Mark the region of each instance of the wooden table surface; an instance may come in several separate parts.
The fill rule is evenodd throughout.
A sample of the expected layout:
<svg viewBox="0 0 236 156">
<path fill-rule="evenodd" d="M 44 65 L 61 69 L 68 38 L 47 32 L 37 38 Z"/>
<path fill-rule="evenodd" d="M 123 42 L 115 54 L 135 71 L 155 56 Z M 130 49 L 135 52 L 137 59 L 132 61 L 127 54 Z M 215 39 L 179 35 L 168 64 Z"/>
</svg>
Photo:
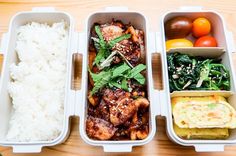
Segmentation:
<svg viewBox="0 0 236 156">
<path fill-rule="evenodd" d="M 85 19 L 89 13 L 100 10 L 108 6 L 127 6 L 131 10 L 139 11 L 146 15 L 149 21 L 151 31 L 159 31 L 159 21 L 162 14 L 168 11 L 176 9 L 181 6 L 202 6 L 206 9 L 211 9 L 219 12 L 225 19 L 227 27 L 236 36 L 236 0 L 161 0 L 113 0 L 41 0 L 0 0 L 0 35 L 8 30 L 8 27 L 10 19 L 14 14 L 20 11 L 29 10 L 33 7 L 40 6 L 52 6 L 59 10 L 65 11 L 71 14 L 75 18 L 78 31 L 83 31 L 85 27 L 84 23 Z M 158 116 L 157 121 L 158 130 L 154 139 L 147 145 L 140 147 L 134 147 L 132 153 L 104 153 L 102 147 L 94 147 L 87 144 L 82 140 L 79 134 L 78 127 L 79 121 L 77 117 L 72 117 L 71 134 L 65 143 L 52 147 L 43 148 L 42 153 L 38 154 L 26 154 L 29 155 L 53 155 L 58 156 L 81 155 L 147 155 L 208 155 L 221 156 L 225 155 L 230 156 L 230 155 L 234 156 L 236 153 L 236 146 L 227 146 L 224 153 L 196 153 L 193 147 L 184 147 L 171 142 L 166 135 L 165 128 L 165 119 Z M 160 71 L 159 69 L 160 65 L 159 56 L 155 55 L 153 58 L 153 68 L 155 83 L 155 87 L 161 88 L 161 81 L 158 81 L 160 77 Z M 14 155 L 11 148 L 0 147 L 0 153 L 4 156 Z M 3 58 L 0 54 L 0 65 Z M 236 55 L 234 55 L 234 59 L 236 63 Z M 26 155 L 25 153 L 20 155 Z"/>
</svg>

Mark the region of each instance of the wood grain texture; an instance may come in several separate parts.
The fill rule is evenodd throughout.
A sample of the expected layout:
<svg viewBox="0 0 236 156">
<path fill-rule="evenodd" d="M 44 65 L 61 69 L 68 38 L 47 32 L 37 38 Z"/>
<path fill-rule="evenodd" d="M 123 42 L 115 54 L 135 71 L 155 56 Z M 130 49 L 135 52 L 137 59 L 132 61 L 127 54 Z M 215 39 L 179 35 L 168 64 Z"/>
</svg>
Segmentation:
<svg viewBox="0 0 236 156">
<path fill-rule="evenodd" d="M 236 33 L 236 0 L 196 0 L 144 0 L 128 0 L 85 0 L 30 0 L 0 0 L 0 35 L 5 32 L 7 32 L 10 19 L 14 14 L 20 11 L 30 10 L 34 7 L 39 6 L 52 6 L 59 10 L 65 11 L 71 14 L 76 21 L 77 29 L 79 31 L 83 31 L 85 27 L 85 19 L 89 13 L 100 10 L 107 6 L 128 6 L 130 10 L 140 11 L 142 13 L 146 15 L 150 25 L 150 31 L 157 31 L 160 29 L 159 25 L 161 16 L 165 12 L 176 9 L 181 6 L 202 6 L 206 9 L 211 9 L 217 11 L 222 14 L 226 21 L 228 30 L 232 31 L 235 37 Z M 102 147 L 94 147 L 87 144 L 82 140 L 79 134 L 79 120 L 76 116 L 71 119 L 71 132 L 69 138 L 63 144 L 52 147 L 48 147 L 43 149 L 42 153 L 38 154 L 27 154 L 29 156 L 52 155 L 60 156 L 91 155 L 121 155 L 174 155 L 188 155 L 221 156 L 225 155 L 230 156 L 234 156 L 236 152 L 236 146 L 227 146 L 224 153 L 196 153 L 192 147 L 183 147 L 172 142 L 167 138 L 165 128 L 165 122 L 164 118 L 157 118 L 157 131 L 154 139 L 147 145 L 140 147 L 135 147 L 132 153 L 120 153 L 118 154 L 104 153 Z M 155 88 L 162 88 L 160 64 L 160 56 L 155 54 L 153 57 L 153 77 L 155 81 Z M 14 155 L 11 148 L 0 147 L 0 152 L 5 156 L 10 156 Z M 3 58 L 2 55 L 0 55 L 0 69 Z M 236 54 L 233 58 L 235 67 L 236 64 Z M 22 156 L 26 154 L 16 154 Z"/>
</svg>

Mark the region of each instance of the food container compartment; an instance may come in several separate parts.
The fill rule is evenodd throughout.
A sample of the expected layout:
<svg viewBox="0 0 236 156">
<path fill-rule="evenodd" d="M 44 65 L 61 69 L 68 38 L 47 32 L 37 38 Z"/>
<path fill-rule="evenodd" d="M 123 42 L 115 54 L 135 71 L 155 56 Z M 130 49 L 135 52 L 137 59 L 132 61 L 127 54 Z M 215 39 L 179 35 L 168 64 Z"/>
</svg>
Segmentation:
<svg viewBox="0 0 236 156">
<path fill-rule="evenodd" d="M 0 112 L 0 120 L 1 124 L 0 129 L 0 144 L 3 146 L 8 146 L 13 147 L 13 152 L 21 153 L 25 153 L 40 152 L 42 147 L 47 146 L 52 146 L 60 143 L 65 140 L 69 133 L 69 116 L 73 115 L 72 105 L 73 99 L 71 96 L 73 92 L 70 88 L 71 76 L 72 52 L 77 52 L 71 46 L 70 44 L 73 43 L 72 36 L 74 29 L 74 24 L 71 16 L 64 12 L 56 11 L 52 8 L 35 8 L 31 11 L 25 12 L 20 12 L 15 15 L 11 20 L 9 30 L 6 34 L 3 35 L 2 42 L 2 50 L 4 57 L 3 67 L 1 76 L 0 89 L 0 100 L 1 98 L 0 107 L 1 107 Z M 9 122 L 12 110 L 12 102 L 7 90 L 8 84 L 11 80 L 9 72 L 9 68 L 10 64 L 19 62 L 18 61 L 17 55 L 15 51 L 16 39 L 16 31 L 18 27 L 26 24 L 33 21 L 35 22 L 46 23 L 51 24 L 55 22 L 61 22 L 62 19 L 67 23 L 69 28 L 69 39 L 67 53 L 67 66 L 65 90 L 64 109 L 64 119 L 63 128 L 60 135 L 52 141 L 43 141 L 21 142 L 17 142 L 7 141 L 5 138 L 9 126 Z"/>
<path fill-rule="evenodd" d="M 171 96 L 199 96 L 216 95 L 220 95 L 226 98 L 229 103 L 236 109 L 235 101 L 236 97 L 235 90 L 235 79 L 234 70 L 231 58 L 232 58 L 233 47 L 232 43 L 232 36 L 230 37 L 228 32 L 225 26 L 223 18 L 217 13 L 213 11 L 205 11 L 198 7 L 184 7 L 180 9 L 181 10 L 166 13 L 162 18 L 161 24 L 162 44 L 163 49 L 162 52 L 162 59 L 163 63 L 162 65 L 163 75 L 164 91 L 161 91 L 161 97 L 163 97 L 163 105 L 166 107 L 162 107 L 162 115 L 166 116 L 167 122 L 167 133 L 170 139 L 179 144 L 186 146 L 194 146 L 196 151 L 203 152 L 224 151 L 224 145 L 231 145 L 236 143 L 236 129 L 230 130 L 230 138 L 223 140 L 186 140 L 181 138 L 177 136 L 173 128 L 173 122 L 171 106 Z M 219 47 L 209 48 L 181 48 L 171 49 L 170 52 L 178 52 L 195 56 L 200 56 L 214 58 L 222 58 L 221 64 L 222 62 L 230 72 L 231 79 L 231 87 L 230 91 L 183 91 L 178 91 L 170 94 L 169 85 L 169 78 L 167 66 L 167 58 L 165 43 L 166 40 L 164 32 L 164 22 L 174 16 L 186 16 L 191 18 L 204 17 L 208 18 L 211 22 L 213 27 L 214 27 L 212 32 L 215 38 L 217 39 Z"/>
<path fill-rule="evenodd" d="M 82 105 L 83 111 L 81 111 L 80 122 L 80 132 L 81 136 L 85 142 L 91 145 L 100 146 L 104 146 L 104 151 L 109 152 L 132 152 L 132 146 L 138 146 L 143 145 L 151 141 L 154 136 L 156 130 L 155 117 L 157 113 L 155 106 L 154 98 L 152 93 L 153 89 L 152 75 L 151 66 L 151 52 L 154 52 L 155 46 L 153 41 L 150 43 L 147 22 L 146 18 L 141 13 L 135 12 L 128 12 L 126 8 L 122 8 L 120 7 L 116 8 L 108 8 L 104 11 L 100 12 L 96 12 L 90 15 L 87 20 L 86 25 L 86 32 L 85 36 L 86 40 L 84 44 L 86 48 L 83 55 L 88 57 L 88 51 L 90 35 L 90 30 L 94 23 L 102 23 L 111 22 L 113 18 L 116 20 L 120 20 L 125 23 L 130 23 L 139 29 L 143 30 L 145 34 L 145 54 L 144 54 L 146 62 L 147 67 L 146 72 L 147 70 L 146 78 L 147 82 L 147 86 L 148 98 L 150 102 L 150 106 L 149 110 L 150 114 L 149 119 L 149 134 L 147 138 L 143 140 L 139 140 L 131 141 L 133 140 L 121 141 L 103 141 L 93 140 L 88 137 L 86 133 L 86 126 L 87 112 L 88 102 L 87 104 L 88 86 L 87 88 L 88 80 L 87 69 L 88 59 L 86 58 L 83 68 L 84 77 L 83 78 L 84 82 L 81 84 L 85 84 L 82 87 Z M 155 35 L 149 35 L 153 37 Z"/>
<path fill-rule="evenodd" d="M 167 41 L 168 39 L 164 32 L 165 32 L 165 30 L 164 23 L 170 19 L 174 17 L 176 17 L 183 16 L 188 18 L 193 21 L 197 18 L 199 17 L 203 17 L 207 19 L 211 22 L 211 31 L 208 35 L 212 36 L 216 39 L 218 44 L 217 47 L 204 47 L 203 49 L 214 49 L 223 48 L 221 49 L 227 48 L 227 43 L 225 27 L 223 18 L 222 17 L 220 14 L 214 11 L 206 11 L 208 10 L 201 11 L 201 8 L 199 7 L 194 7 L 190 8 L 186 7 L 182 7 L 181 10 L 182 11 L 175 11 L 167 12 L 164 16 L 162 20 L 161 27 L 162 25 L 162 32 L 163 30 L 162 36 L 164 41 Z M 189 35 L 185 37 L 194 43 L 196 40 L 196 38 L 194 38 L 191 32 Z M 202 49 L 201 47 L 189 47 L 190 49 L 193 48 L 198 48 Z"/>
</svg>

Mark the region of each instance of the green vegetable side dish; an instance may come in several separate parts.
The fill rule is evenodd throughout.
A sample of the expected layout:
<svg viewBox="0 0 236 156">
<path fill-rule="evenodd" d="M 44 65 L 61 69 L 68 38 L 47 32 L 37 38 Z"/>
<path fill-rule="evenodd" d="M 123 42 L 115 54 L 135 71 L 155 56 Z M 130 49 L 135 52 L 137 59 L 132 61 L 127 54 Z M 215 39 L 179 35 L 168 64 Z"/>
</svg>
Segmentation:
<svg viewBox="0 0 236 156">
<path fill-rule="evenodd" d="M 96 25 L 95 27 L 95 31 L 98 37 L 99 38 L 91 37 L 94 43 L 94 46 L 98 52 L 92 65 L 96 65 L 100 71 L 99 73 L 94 73 L 89 69 L 88 69 L 92 79 L 93 79 L 94 83 L 94 88 L 93 86 L 91 93 L 90 91 L 90 96 L 94 95 L 96 93 L 100 90 L 105 87 L 113 88 L 114 87 L 122 89 L 131 92 L 132 88 L 128 86 L 128 81 L 133 80 L 135 80 L 138 84 L 143 85 L 145 84 L 145 77 L 140 73 L 146 69 L 146 65 L 142 64 L 138 64 L 136 67 L 132 66 L 130 62 L 118 51 L 112 51 L 112 48 L 118 43 L 131 37 L 131 34 L 125 34 L 115 38 L 109 41 L 108 42 L 104 40 L 102 33 L 100 29 L 100 26 Z M 122 59 L 123 57 L 123 62 L 120 63 L 116 65 L 111 65 L 115 55 L 119 55 Z"/>
<path fill-rule="evenodd" d="M 226 91 L 230 90 L 230 76 L 229 72 L 221 62 L 221 60 L 217 59 L 207 59 L 202 57 L 196 56 L 191 56 L 186 54 L 174 53 L 168 53 L 167 56 L 168 68 L 169 80 L 170 92 L 176 91 L 187 90 L 226 90 Z"/>
</svg>

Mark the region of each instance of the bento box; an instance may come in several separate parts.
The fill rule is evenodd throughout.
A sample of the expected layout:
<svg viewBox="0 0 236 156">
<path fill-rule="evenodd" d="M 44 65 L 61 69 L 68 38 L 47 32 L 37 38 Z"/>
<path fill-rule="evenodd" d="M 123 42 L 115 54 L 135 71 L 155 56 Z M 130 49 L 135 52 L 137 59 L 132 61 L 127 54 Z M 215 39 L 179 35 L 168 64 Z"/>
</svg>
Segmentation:
<svg viewBox="0 0 236 156">
<path fill-rule="evenodd" d="M 183 15 L 192 18 L 199 16 L 203 16 L 209 18 L 213 23 L 215 27 L 214 32 L 219 44 L 219 48 L 188 48 L 172 49 L 172 53 L 176 51 L 193 55 L 202 55 L 206 57 L 220 57 L 224 65 L 229 69 L 231 77 L 231 91 L 198 91 L 197 96 L 212 95 L 223 95 L 234 108 L 235 106 L 235 78 L 233 66 L 230 53 L 234 52 L 232 35 L 225 27 L 224 21 L 220 15 L 213 11 L 206 11 L 196 7 L 184 7 L 179 10 L 166 13 L 161 20 L 161 28 L 160 32 L 149 32 L 148 22 L 145 16 L 138 12 L 133 12 L 124 7 L 109 7 L 104 11 L 95 12 L 89 15 L 85 23 L 85 32 L 76 32 L 74 28 L 74 20 L 68 13 L 57 11 L 53 8 L 35 8 L 31 11 L 18 13 L 12 19 L 10 23 L 9 31 L 3 35 L 2 40 L 1 47 L 4 57 L 3 67 L 0 84 L 0 100 L 1 98 L 0 120 L 1 124 L 0 129 L 0 145 L 3 146 L 13 147 L 13 153 L 37 153 L 41 152 L 42 147 L 57 145 L 65 141 L 68 136 L 70 131 L 69 127 L 71 115 L 80 117 L 79 128 L 79 132 L 83 140 L 87 143 L 94 146 L 102 146 L 105 152 L 131 152 L 133 146 L 141 146 L 151 141 L 156 133 L 156 117 L 161 116 L 166 117 L 167 134 L 175 143 L 185 146 L 194 146 L 196 151 L 201 152 L 223 151 L 225 145 L 232 145 L 236 143 L 234 130 L 232 130 L 229 138 L 225 140 L 188 140 L 182 139 L 176 135 L 173 129 L 173 121 L 171 105 L 171 97 L 176 96 L 196 96 L 196 91 L 188 91 L 178 92 L 171 94 L 169 88 L 167 62 L 166 57 L 167 57 L 165 45 L 166 38 L 165 37 L 164 22 L 174 16 Z M 130 140 L 108 141 L 94 140 L 88 137 L 86 133 L 86 121 L 88 114 L 88 103 L 87 99 L 88 93 L 88 83 L 89 79 L 88 75 L 89 53 L 89 41 L 92 27 L 94 23 L 106 23 L 113 19 L 118 19 L 126 23 L 131 23 L 136 27 L 144 31 L 144 37 L 145 47 L 143 56 L 147 67 L 146 71 L 147 87 L 147 96 L 150 102 L 149 111 L 149 132 L 147 137 L 142 140 Z M 5 139 L 9 124 L 10 116 L 12 109 L 12 102 L 7 90 L 8 81 L 11 81 L 9 68 L 10 64 L 18 62 L 15 50 L 16 38 L 16 29 L 20 26 L 32 21 L 43 23 L 50 23 L 59 22 L 61 19 L 67 22 L 69 31 L 66 57 L 66 80 L 64 105 L 63 128 L 61 134 L 55 139 L 51 141 L 19 142 L 10 142 Z M 161 53 L 162 67 L 163 90 L 158 90 L 154 89 L 152 73 L 152 54 L 156 52 Z M 71 88 L 74 77 L 79 77 L 76 72 L 78 64 L 75 59 L 78 55 L 82 55 L 82 69 L 81 90 L 75 90 Z"/>
<path fill-rule="evenodd" d="M 1 118 L 2 122 L 0 144 L 3 146 L 8 146 L 13 147 L 13 153 L 29 153 L 40 152 L 42 147 L 49 146 L 53 146 L 62 143 L 67 137 L 69 133 L 69 120 L 70 116 L 80 116 L 80 133 L 83 140 L 89 144 L 97 146 L 103 146 L 105 152 L 131 152 L 133 146 L 138 146 L 143 145 L 151 141 L 155 134 L 156 130 L 156 126 L 155 117 L 157 113 L 154 104 L 156 103 L 152 89 L 153 83 L 152 79 L 151 60 L 151 55 L 150 51 L 154 51 L 154 41 L 150 44 L 149 39 L 149 35 L 147 22 L 145 16 L 137 12 L 130 12 L 125 8 L 116 8 L 108 8 L 104 11 L 94 13 L 89 16 L 86 22 L 86 32 L 79 33 L 74 31 L 74 21 L 70 15 L 66 13 L 54 10 L 54 8 L 35 8 L 31 11 L 17 13 L 12 19 L 10 24 L 9 33 L 4 34 L 1 45 L 6 45 L 6 47 L 2 47 L 4 57 L 3 68 L 1 79 L 1 101 L 2 109 Z M 143 140 L 121 141 L 99 141 L 90 139 L 86 133 L 87 103 L 87 95 L 88 87 L 87 83 L 88 79 L 87 73 L 88 71 L 87 67 L 88 61 L 88 41 L 91 26 L 96 22 L 106 22 L 112 20 L 114 17 L 128 23 L 131 22 L 138 28 L 142 29 L 145 34 L 145 42 L 146 43 L 144 58 L 147 65 L 147 70 L 146 74 L 147 78 L 147 86 L 148 97 L 150 101 L 149 122 L 149 132 L 148 137 Z M 14 50 L 16 41 L 16 34 L 15 30 L 20 26 L 32 21 L 43 23 L 49 23 L 59 22 L 60 20 L 67 21 L 69 30 L 66 67 L 66 82 L 65 89 L 63 129 L 59 137 L 51 141 L 17 142 L 11 142 L 4 139 L 7 131 L 11 112 L 12 111 L 11 100 L 7 90 L 7 85 L 10 80 L 9 65 L 18 61 L 16 54 Z M 73 71 L 77 69 L 78 61 L 74 58 L 81 54 L 82 54 L 82 73 L 81 90 L 72 90 L 71 85 L 74 78 L 79 75 Z"/>
<path fill-rule="evenodd" d="M 230 131 L 230 137 L 227 139 L 220 139 L 216 140 L 208 139 L 189 139 L 191 140 L 180 138 L 175 132 L 173 126 L 174 125 L 173 120 L 171 102 L 171 98 L 175 97 L 179 97 L 192 96 L 190 97 L 198 96 L 202 97 L 212 95 L 220 95 L 226 98 L 232 107 L 233 106 L 235 109 L 235 78 L 234 69 L 232 61 L 232 54 L 234 50 L 232 43 L 232 36 L 226 28 L 224 21 L 221 15 L 214 11 L 203 10 L 199 7 L 184 7 L 179 10 L 169 12 L 164 14 L 161 20 L 161 27 L 162 53 L 162 65 L 163 77 L 164 91 L 161 91 L 161 98 L 162 103 L 161 110 L 161 115 L 165 116 L 167 121 L 167 133 L 170 139 L 179 144 L 185 146 L 194 146 L 196 151 L 201 152 L 224 151 L 224 145 L 231 145 L 235 143 L 234 129 Z M 193 56 L 199 56 L 209 58 L 218 58 L 222 60 L 222 64 L 228 69 L 231 76 L 230 79 L 230 83 L 231 89 L 228 91 L 200 90 L 186 90 L 170 92 L 170 86 L 169 81 L 171 75 L 168 74 L 168 67 L 167 54 L 176 52 Z M 210 20 L 214 28 L 212 31 L 214 36 L 218 42 L 218 47 L 212 48 L 207 47 L 205 48 L 192 47 L 188 48 L 176 48 L 172 49 L 167 52 L 165 44 L 167 38 L 165 35 L 165 27 L 164 23 L 168 20 L 174 17 L 178 17 L 181 16 L 187 17 L 191 19 L 195 19 L 200 16 L 200 17 L 204 17 Z M 192 38 L 189 39 L 192 40 Z"/>
</svg>

